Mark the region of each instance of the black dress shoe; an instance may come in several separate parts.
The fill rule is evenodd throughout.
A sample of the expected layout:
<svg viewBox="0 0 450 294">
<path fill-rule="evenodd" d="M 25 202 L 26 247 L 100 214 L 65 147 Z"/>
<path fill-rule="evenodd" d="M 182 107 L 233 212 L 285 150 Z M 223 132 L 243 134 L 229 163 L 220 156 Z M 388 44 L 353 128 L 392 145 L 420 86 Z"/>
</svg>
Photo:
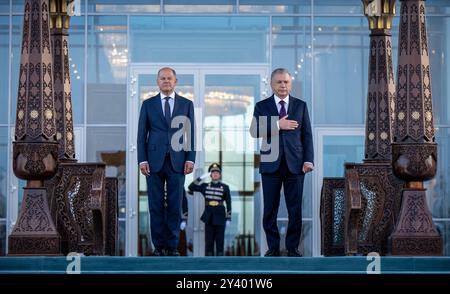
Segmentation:
<svg viewBox="0 0 450 294">
<path fill-rule="evenodd" d="M 174 249 L 176 250 L 168 250 L 167 252 L 167 256 L 180 256 L 179 252 L 177 251 L 179 250 Z"/>
<path fill-rule="evenodd" d="M 165 254 L 164 250 L 159 249 L 155 249 L 152 254 L 152 256 L 165 256 Z"/>
<path fill-rule="evenodd" d="M 302 257 L 302 255 L 298 249 L 288 249 L 288 251 L 287 256 L 290 257 Z"/>
<path fill-rule="evenodd" d="M 276 257 L 280 256 L 280 251 L 276 249 L 269 249 L 265 254 L 264 256 L 267 257 Z"/>
</svg>

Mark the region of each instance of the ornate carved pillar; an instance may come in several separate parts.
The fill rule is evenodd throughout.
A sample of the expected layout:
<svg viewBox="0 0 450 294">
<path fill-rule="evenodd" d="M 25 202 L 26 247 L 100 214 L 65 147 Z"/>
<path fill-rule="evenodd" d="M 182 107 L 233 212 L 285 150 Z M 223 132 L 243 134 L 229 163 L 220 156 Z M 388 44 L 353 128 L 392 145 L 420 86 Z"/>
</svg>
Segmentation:
<svg viewBox="0 0 450 294">
<path fill-rule="evenodd" d="M 69 61 L 69 52 L 68 31 L 70 24 L 70 17 L 67 12 L 68 4 L 74 1 L 66 0 L 50 0 L 50 14 L 51 20 L 50 27 L 53 52 L 53 59 L 54 69 L 53 74 L 56 121 L 57 138 L 59 145 L 58 155 L 60 162 L 76 162 L 75 156 L 73 122 L 71 92 L 70 72 Z"/>
<path fill-rule="evenodd" d="M 391 157 L 392 122 L 394 114 L 395 102 L 395 88 L 394 75 L 392 61 L 392 42 L 391 37 L 392 19 L 395 14 L 395 0 L 363 0 L 365 10 L 365 14 L 368 19 L 370 31 L 370 42 L 369 71 L 366 119 L 365 156 L 365 162 L 391 162 Z"/>
<path fill-rule="evenodd" d="M 366 122 L 365 157 L 363 164 L 345 163 L 346 203 L 345 240 L 345 251 L 346 255 L 365 254 L 374 251 L 384 255 L 388 253 L 388 238 L 392 231 L 400 209 L 400 196 L 403 182 L 394 177 L 391 166 L 391 149 L 392 127 L 395 104 L 395 86 L 392 59 L 392 42 L 391 37 L 392 19 L 395 14 L 396 0 L 362 0 L 365 14 L 368 19 L 370 31 L 370 44 Z"/>
<path fill-rule="evenodd" d="M 49 211 L 47 199 L 47 191 L 43 184 L 44 180 L 52 177 L 57 170 L 58 145 L 56 138 L 55 115 L 54 104 L 53 70 L 50 34 L 49 1 L 44 0 L 25 0 L 25 8 L 18 93 L 15 138 L 13 145 L 13 169 L 16 176 L 27 181 L 20 212 L 15 226 L 9 238 L 9 255 L 51 255 L 60 254 L 60 238 Z"/>
<path fill-rule="evenodd" d="M 402 203 L 400 216 L 395 229 L 391 237 L 393 255 L 442 255 L 442 239 L 433 223 L 431 214 L 427 206 L 425 189 L 423 187 L 423 181 L 431 179 L 436 175 L 437 151 L 437 145 L 435 141 L 432 106 L 431 83 L 429 55 L 427 40 L 425 16 L 425 2 L 421 0 L 401 0 L 401 13 L 400 20 L 398 62 L 396 107 L 392 149 L 392 165 L 396 176 L 408 182 L 402 194 Z"/>
</svg>

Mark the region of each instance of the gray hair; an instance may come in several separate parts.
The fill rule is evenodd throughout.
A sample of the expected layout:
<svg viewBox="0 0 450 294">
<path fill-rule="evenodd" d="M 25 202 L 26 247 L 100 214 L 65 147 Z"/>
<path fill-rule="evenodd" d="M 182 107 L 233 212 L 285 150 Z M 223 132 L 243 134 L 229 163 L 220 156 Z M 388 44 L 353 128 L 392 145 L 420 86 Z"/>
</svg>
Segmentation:
<svg viewBox="0 0 450 294">
<path fill-rule="evenodd" d="M 160 75 L 160 72 L 164 70 L 168 70 L 172 71 L 172 72 L 176 78 L 176 71 L 172 68 L 168 67 L 164 67 L 160 69 L 159 70 L 157 75 L 158 79 Z"/>
<path fill-rule="evenodd" d="M 289 71 L 285 68 L 276 68 L 276 69 L 272 71 L 271 76 L 271 81 L 272 81 L 274 76 L 277 74 L 287 74 L 291 77 L 292 76 Z"/>
</svg>

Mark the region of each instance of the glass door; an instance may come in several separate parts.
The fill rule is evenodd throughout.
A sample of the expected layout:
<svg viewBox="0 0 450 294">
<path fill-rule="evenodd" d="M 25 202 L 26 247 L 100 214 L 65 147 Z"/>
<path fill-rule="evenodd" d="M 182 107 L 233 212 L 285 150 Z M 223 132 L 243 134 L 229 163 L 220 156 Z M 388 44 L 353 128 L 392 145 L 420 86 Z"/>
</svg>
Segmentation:
<svg viewBox="0 0 450 294">
<path fill-rule="evenodd" d="M 260 178 L 256 166 L 257 158 L 254 152 L 256 148 L 254 139 L 250 137 L 249 130 L 255 103 L 260 100 L 262 89 L 264 89 L 264 72 L 250 72 L 246 73 L 241 70 L 233 71 L 222 71 L 206 70 L 202 72 L 201 77 L 204 82 L 204 118 L 203 133 L 205 150 L 203 167 L 206 172 L 210 164 L 217 162 L 222 166 L 222 179 L 230 188 L 232 199 L 232 218 L 231 225 L 225 229 L 225 255 L 238 256 L 260 255 L 260 240 L 259 236 L 260 227 L 255 220 L 259 220 L 259 213 L 255 209 L 255 202 L 260 192 Z"/>
</svg>

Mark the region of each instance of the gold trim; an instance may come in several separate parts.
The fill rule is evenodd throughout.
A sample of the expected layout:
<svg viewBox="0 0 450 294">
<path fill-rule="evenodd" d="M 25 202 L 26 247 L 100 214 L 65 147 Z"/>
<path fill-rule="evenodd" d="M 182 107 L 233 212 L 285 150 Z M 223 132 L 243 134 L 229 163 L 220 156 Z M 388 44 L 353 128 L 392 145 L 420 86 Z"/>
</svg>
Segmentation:
<svg viewBox="0 0 450 294">
<path fill-rule="evenodd" d="M 219 205 L 219 201 L 210 201 L 206 203 L 210 206 L 218 206 Z"/>
</svg>

